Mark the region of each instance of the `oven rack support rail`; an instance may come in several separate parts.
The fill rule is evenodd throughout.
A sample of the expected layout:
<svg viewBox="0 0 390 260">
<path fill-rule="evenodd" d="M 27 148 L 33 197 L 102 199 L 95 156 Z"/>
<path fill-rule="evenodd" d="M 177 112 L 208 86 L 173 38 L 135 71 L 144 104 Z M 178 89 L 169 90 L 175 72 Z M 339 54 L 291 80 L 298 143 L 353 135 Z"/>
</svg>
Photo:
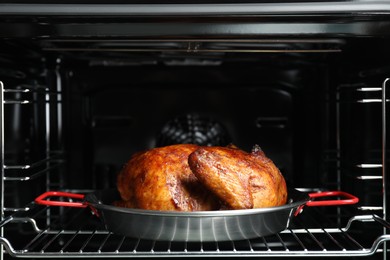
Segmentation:
<svg viewBox="0 0 390 260">
<path fill-rule="evenodd" d="M 369 222 L 389 230 L 390 223 L 375 215 L 359 215 L 350 218 L 344 228 L 289 228 L 275 235 L 247 240 L 220 242 L 176 242 L 143 240 L 125 237 L 114 234 L 101 228 L 84 229 L 84 228 L 68 230 L 64 229 L 39 228 L 35 219 L 28 217 L 18 217 L 14 214 L 6 218 L 0 223 L 0 227 L 21 223 L 26 224 L 32 228 L 34 234 L 19 248 L 15 248 L 7 238 L 0 236 L 0 242 L 10 256 L 25 258 L 44 258 L 107 257 L 111 258 L 124 257 L 142 258 L 147 257 L 228 257 L 290 257 L 294 256 L 305 257 L 318 257 L 369 256 L 383 251 L 380 246 L 386 241 L 390 241 L 390 235 L 381 235 L 374 239 L 370 246 L 363 246 L 350 232 L 351 226 L 358 222 L 364 223 Z M 50 208 L 45 208 L 41 213 L 45 215 Z M 78 242 L 76 247 L 70 246 L 74 241 Z"/>
</svg>

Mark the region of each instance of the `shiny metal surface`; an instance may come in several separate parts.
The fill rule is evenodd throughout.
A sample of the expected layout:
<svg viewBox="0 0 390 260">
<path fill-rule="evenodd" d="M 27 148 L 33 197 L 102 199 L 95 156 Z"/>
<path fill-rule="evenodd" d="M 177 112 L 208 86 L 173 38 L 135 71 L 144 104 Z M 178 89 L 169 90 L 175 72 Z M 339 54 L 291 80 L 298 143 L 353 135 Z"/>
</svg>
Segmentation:
<svg viewBox="0 0 390 260">
<path fill-rule="evenodd" d="M 264 236 L 279 232 L 287 228 L 289 221 L 294 209 L 284 209 L 279 211 L 271 211 L 254 214 L 248 214 L 205 216 L 200 215 L 196 216 L 164 215 L 150 215 L 138 214 L 134 212 L 130 214 L 123 212 L 102 211 L 102 216 L 106 222 L 107 229 L 117 234 L 127 235 L 136 238 L 157 240 L 170 241 L 196 241 L 200 242 L 213 241 L 225 241 L 249 239 L 257 237 Z"/>
<path fill-rule="evenodd" d="M 157 211 L 123 208 L 117 207 L 110 205 L 118 196 L 116 190 L 110 190 L 93 193 L 86 196 L 86 202 L 94 209 L 105 224 L 107 229 L 113 233 L 141 239 L 148 239 L 162 241 L 195 241 L 199 242 L 220 241 L 229 241 L 255 238 L 277 233 L 287 228 L 292 217 L 298 206 L 306 203 L 310 199 L 307 195 L 296 190 L 289 190 L 289 203 L 285 205 L 277 207 L 242 210 L 202 211 L 194 212 L 185 212 Z"/>
<path fill-rule="evenodd" d="M 387 165 L 386 161 L 387 161 L 386 157 L 387 145 L 387 130 L 386 109 L 386 89 L 388 85 L 389 84 L 387 84 L 390 79 L 390 78 L 386 78 L 383 83 L 382 86 L 382 191 L 383 203 L 382 201 L 383 209 L 383 220 L 387 220 L 387 195 L 387 182 L 386 173 Z M 387 228 L 383 228 L 383 234 L 386 235 L 388 234 Z M 387 251 L 387 243 L 385 242 L 383 248 L 384 246 L 384 251 Z"/>
<path fill-rule="evenodd" d="M 330 2 L 288 3 L 254 3 L 218 4 L 214 3 L 180 4 L 95 4 L 33 4 L 29 3 L 19 4 L 0 4 L 0 16 L 15 18 L 0 20 L 0 37 L 34 37 L 48 39 L 82 37 L 99 37 L 166 38 L 199 37 L 203 38 L 210 37 L 218 38 L 223 37 L 255 38 L 259 36 L 288 37 L 302 36 L 307 37 L 319 36 L 324 37 L 371 36 L 388 35 L 390 24 L 387 16 L 390 12 L 390 3 L 386 1 L 334 1 Z M 92 18 L 94 22 L 85 23 L 84 17 Z M 55 21 L 58 17 L 66 17 L 65 20 Z M 22 20 L 18 21 L 21 16 L 32 20 Z M 108 16 L 112 19 L 109 23 L 105 20 Z M 34 17 L 39 17 L 39 23 Z"/>
<path fill-rule="evenodd" d="M 60 3 L 52 4 L 27 3 L 21 4 L 0 4 L 0 14 L 5 15 L 102 15 L 106 16 L 111 15 L 143 15 L 147 16 L 160 15 L 218 15 L 222 14 L 227 15 L 257 15 L 255 14 L 270 15 L 325 14 L 334 13 L 365 13 L 370 12 L 376 14 L 388 14 L 390 11 L 390 3 L 386 1 L 345 1 L 294 3 L 228 3 L 214 3 L 210 1 L 212 3 L 190 4 L 186 3 L 182 4 L 106 4 L 58 4 Z"/>
<path fill-rule="evenodd" d="M 29 237 L 24 234 L 20 236 L 26 243 L 21 245 L 8 240 L 4 237 L 0 237 L 0 243 L 3 244 L 9 255 L 16 257 L 29 258 L 92 258 L 107 257 L 114 258 L 133 257 L 137 258 L 186 257 L 284 257 L 298 256 L 325 257 L 368 256 L 382 250 L 381 245 L 390 239 L 390 235 L 381 235 L 366 244 L 362 243 L 361 237 L 355 237 L 356 227 L 359 223 L 366 225 L 372 224 L 378 227 L 390 227 L 388 222 L 374 215 L 362 215 L 353 217 L 341 228 L 310 228 L 306 222 L 302 222 L 303 226 L 297 224 L 296 220 L 312 212 L 310 208 L 293 220 L 290 227 L 286 230 L 274 235 L 247 240 L 243 240 L 223 242 L 178 242 L 136 239 L 116 235 L 99 227 L 92 227 L 88 230 L 83 229 L 83 221 L 71 220 L 72 224 L 76 229 L 63 228 L 55 229 L 46 226 L 38 228 L 34 220 L 29 218 L 8 218 L 0 223 L 1 227 L 5 226 L 10 227 L 24 223 L 34 229 L 34 236 Z M 88 209 L 76 209 L 68 213 L 76 215 L 88 211 Z M 41 212 L 39 216 L 45 215 L 50 208 L 34 207 Z M 97 218 L 90 214 L 85 214 L 92 223 Z M 332 238 L 333 243 L 329 244 L 324 237 Z M 319 216 L 309 214 L 313 219 Z M 80 243 L 73 244 L 76 240 Z"/>
</svg>

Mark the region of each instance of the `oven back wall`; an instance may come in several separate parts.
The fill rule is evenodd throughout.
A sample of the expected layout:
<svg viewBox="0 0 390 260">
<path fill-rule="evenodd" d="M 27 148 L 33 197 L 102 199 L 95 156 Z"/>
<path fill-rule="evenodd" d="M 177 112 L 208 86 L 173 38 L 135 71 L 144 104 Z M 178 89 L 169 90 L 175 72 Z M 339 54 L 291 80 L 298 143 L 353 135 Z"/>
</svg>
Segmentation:
<svg viewBox="0 0 390 260">
<path fill-rule="evenodd" d="M 70 186 L 105 188 L 114 186 L 117 173 L 134 152 L 175 143 L 196 143 L 204 145 L 225 145 L 232 143 L 249 152 L 254 144 L 260 145 L 265 152 L 278 166 L 289 181 L 293 181 L 294 168 L 316 167 L 302 164 L 303 152 L 310 156 L 318 156 L 310 149 L 321 149 L 309 139 L 320 140 L 311 138 L 308 133 L 321 134 L 311 129 L 319 125 L 311 113 L 319 112 L 318 102 L 306 102 L 312 100 L 312 93 L 305 97 L 303 89 L 312 87 L 310 80 L 297 82 L 302 73 L 309 76 L 314 74 L 290 69 L 276 71 L 250 65 L 242 66 L 155 66 L 139 67 L 93 67 L 73 69 L 69 76 L 67 119 L 70 129 L 67 134 L 69 140 L 67 142 L 71 166 L 69 181 L 74 183 Z M 299 155 L 298 163 L 294 164 L 294 153 Z M 309 144 L 306 148 L 304 143 Z"/>
</svg>

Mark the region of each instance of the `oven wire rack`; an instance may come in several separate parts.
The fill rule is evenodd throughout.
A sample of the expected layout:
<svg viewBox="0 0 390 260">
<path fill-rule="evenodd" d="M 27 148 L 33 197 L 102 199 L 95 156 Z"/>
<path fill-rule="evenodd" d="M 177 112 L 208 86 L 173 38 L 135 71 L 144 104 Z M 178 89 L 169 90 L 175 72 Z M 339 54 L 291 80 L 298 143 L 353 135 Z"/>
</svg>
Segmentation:
<svg viewBox="0 0 390 260">
<path fill-rule="evenodd" d="M 220 242 L 179 242 L 143 240 L 121 236 L 108 232 L 95 216 L 91 216 L 89 209 L 69 212 L 63 209 L 55 210 L 32 203 L 21 209 L 6 208 L 1 202 L 0 245 L 1 260 L 3 255 L 3 247 L 11 257 L 35 258 L 116 257 L 133 257 L 137 258 L 154 257 L 242 257 L 284 257 L 301 256 L 318 257 L 367 256 L 387 251 L 386 242 L 390 240 L 389 231 L 390 225 L 386 220 L 386 185 L 383 185 L 383 205 L 382 210 L 383 218 L 373 215 L 362 215 L 350 214 L 344 226 L 335 221 L 329 225 L 323 226 L 324 221 L 318 221 L 313 225 L 308 225 L 304 219 L 294 218 L 289 228 L 275 235 L 247 240 Z M 41 164 L 48 165 L 47 170 L 40 171 L 31 166 L 26 171 L 26 165 L 5 165 L 2 157 L 1 167 L 2 175 L 0 187 L 4 188 L 5 182 L 26 181 L 48 175 L 47 172 L 59 167 L 64 163 L 61 157 L 55 159 L 48 153 L 45 158 L 31 165 Z M 386 105 L 387 101 L 385 91 L 389 78 L 383 82 L 383 87 L 363 91 L 382 91 L 382 99 L 362 100 L 362 103 L 382 103 L 383 131 L 382 164 L 373 166 L 382 168 L 382 183 L 386 184 L 386 141 Z M 29 105 L 34 104 L 34 99 L 4 99 L 4 94 L 22 93 L 27 95 L 31 91 L 19 90 L 4 90 L 0 81 L 1 97 L 1 113 L 3 118 L 4 105 Z M 50 103 L 52 96 L 58 96 L 60 92 L 50 92 L 40 87 L 35 90 L 45 97 L 45 102 Z M 363 229 L 353 227 L 361 224 L 367 229 L 372 230 L 371 225 L 378 231 L 373 237 L 367 233 L 361 233 Z M 49 119 L 52 112 L 47 105 L 42 114 Z M 14 177 L 11 172 L 16 169 L 25 172 L 22 176 Z M 53 101 L 55 106 L 61 106 L 61 97 Z M 5 137 L 1 125 L 0 136 Z M 306 212 L 299 215 L 311 216 Z M 2 156 L 4 156 L 4 146 L 2 146 Z M 7 212 L 12 215 L 5 216 Z M 316 220 L 316 216 L 310 218 Z"/>
<path fill-rule="evenodd" d="M 106 230 L 102 222 L 87 209 L 59 209 L 55 212 L 49 207 L 42 206 L 31 203 L 29 212 L 18 212 L 7 217 L 0 224 L 0 226 L 13 233 L 13 226 L 17 226 L 19 230 L 25 230 L 13 241 L 1 236 L 0 242 L 5 248 L 8 254 L 14 257 L 33 258 L 42 258 L 61 257 L 65 258 L 84 257 L 134 257 L 138 258 L 147 257 L 213 257 L 217 256 L 230 257 L 255 257 L 264 256 L 268 257 L 303 256 L 316 257 L 367 256 L 382 252 L 382 244 L 390 239 L 390 235 L 381 234 L 383 228 L 390 229 L 390 223 L 375 215 L 360 215 L 349 218 L 345 223 L 344 227 L 338 229 L 334 223 L 328 227 L 323 227 L 317 222 L 319 213 L 312 213 L 313 209 L 308 209 L 308 214 L 302 212 L 303 217 L 294 218 L 289 228 L 275 235 L 246 240 L 219 242 L 179 242 L 144 240 L 116 235 Z M 372 229 L 371 225 L 379 231 L 378 235 L 369 241 L 361 241 L 363 236 L 354 232 L 361 227 L 354 228 L 355 225 L 370 225 L 370 230 Z M 47 215 L 51 216 L 51 221 L 47 223 Z M 313 222 L 315 227 L 306 227 Z"/>
</svg>

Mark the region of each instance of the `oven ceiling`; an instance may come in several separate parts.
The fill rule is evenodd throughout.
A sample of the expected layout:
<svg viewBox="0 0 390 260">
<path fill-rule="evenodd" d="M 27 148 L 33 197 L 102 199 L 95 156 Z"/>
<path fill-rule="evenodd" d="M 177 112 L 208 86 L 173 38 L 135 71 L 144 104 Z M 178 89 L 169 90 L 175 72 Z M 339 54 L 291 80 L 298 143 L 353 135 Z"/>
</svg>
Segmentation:
<svg viewBox="0 0 390 260">
<path fill-rule="evenodd" d="M 46 0 L 33 3 L 29 1 L 10 1 L 0 3 L 0 37 L 7 38 L 81 39 L 96 38 L 154 39 L 163 37 L 167 39 L 186 38 L 204 39 L 233 38 L 239 39 L 300 37 L 307 38 L 319 37 L 324 38 L 382 36 L 388 36 L 390 32 L 390 1 L 381 0 L 377 1 L 368 0 L 352 1 L 288 1 L 284 2 L 248 0 L 240 3 L 236 2 L 230 3 L 223 0 L 207 0 L 197 1 L 197 5 L 190 1 L 174 0 L 178 3 L 167 4 L 162 0 L 151 0 L 159 3 L 150 2 L 136 3 L 140 0 L 129 0 L 124 4 L 116 2 L 104 3 L 83 0 L 80 4 L 73 4 L 68 1 L 50 1 Z"/>
<path fill-rule="evenodd" d="M 73 0 L 58 1 L 52 0 L 40 0 L 36 1 L 18 0 L 7 0 L 5 1 L 0 1 L 0 14 L 5 15 L 100 15 L 108 16 L 116 15 L 143 15 L 147 16 L 164 15 L 230 15 L 278 15 L 282 16 L 289 15 L 309 15 L 332 14 L 357 14 L 361 13 L 380 14 L 389 14 L 390 10 L 390 3 L 386 0 L 349 0 L 344 1 L 330 0 L 325 1 L 319 0 L 286 0 L 282 1 L 262 0 L 167 0 L 115 0 L 111 1 L 103 0 L 83 0 L 79 1 Z"/>
<path fill-rule="evenodd" d="M 38 0 L 34 1 L 22 0 L 9 0 L 0 2 L 4 3 L 24 3 L 47 4 L 173 4 L 183 4 L 218 3 L 271 3 L 273 4 L 278 3 L 282 4 L 289 3 L 296 3 L 333 2 L 340 2 L 340 0 L 277 0 L 222 0 L 110 0 L 48 0 Z M 344 0 L 344 2 L 357 2 L 359 1 L 353 0 Z M 373 0 L 361 0 L 358 2 L 368 2 Z M 383 0 L 381 1 L 387 1 Z"/>
<path fill-rule="evenodd" d="M 384 10 L 387 8 L 383 8 L 383 4 L 386 4 L 387 0 L 346 0 L 342 1 L 338 0 L 37 0 L 33 1 L 25 0 L 5 0 L 0 2 L 4 4 L 43 4 L 65 5 L 69 4 L 84 5 L 106 5 L 112 10 L 112 5 L 145 4 L 216 4 L 214 3 L 222 4 L 226 3 L 235 4 L 244 4 L 248 3 L 257 4 L 266 4 L 265 8 L 271 10 L 271 9 L 290 10 L 290 12 L 300 11 L 301 7 L 293 7 L 296 3 L 305 5 L 308 9 L 306 11 L 310 10 L 310 9 L 315 6 L 319 7 L 315 11 L 327 10 L 340 11 L 349 9 L 360 10 L 364 9 L 367 10 L 371 9 Z M 49 5 L 46 10 L 53 9 Z M 332 2 L 332 6 L 328 5 Z"/>
</svg>

